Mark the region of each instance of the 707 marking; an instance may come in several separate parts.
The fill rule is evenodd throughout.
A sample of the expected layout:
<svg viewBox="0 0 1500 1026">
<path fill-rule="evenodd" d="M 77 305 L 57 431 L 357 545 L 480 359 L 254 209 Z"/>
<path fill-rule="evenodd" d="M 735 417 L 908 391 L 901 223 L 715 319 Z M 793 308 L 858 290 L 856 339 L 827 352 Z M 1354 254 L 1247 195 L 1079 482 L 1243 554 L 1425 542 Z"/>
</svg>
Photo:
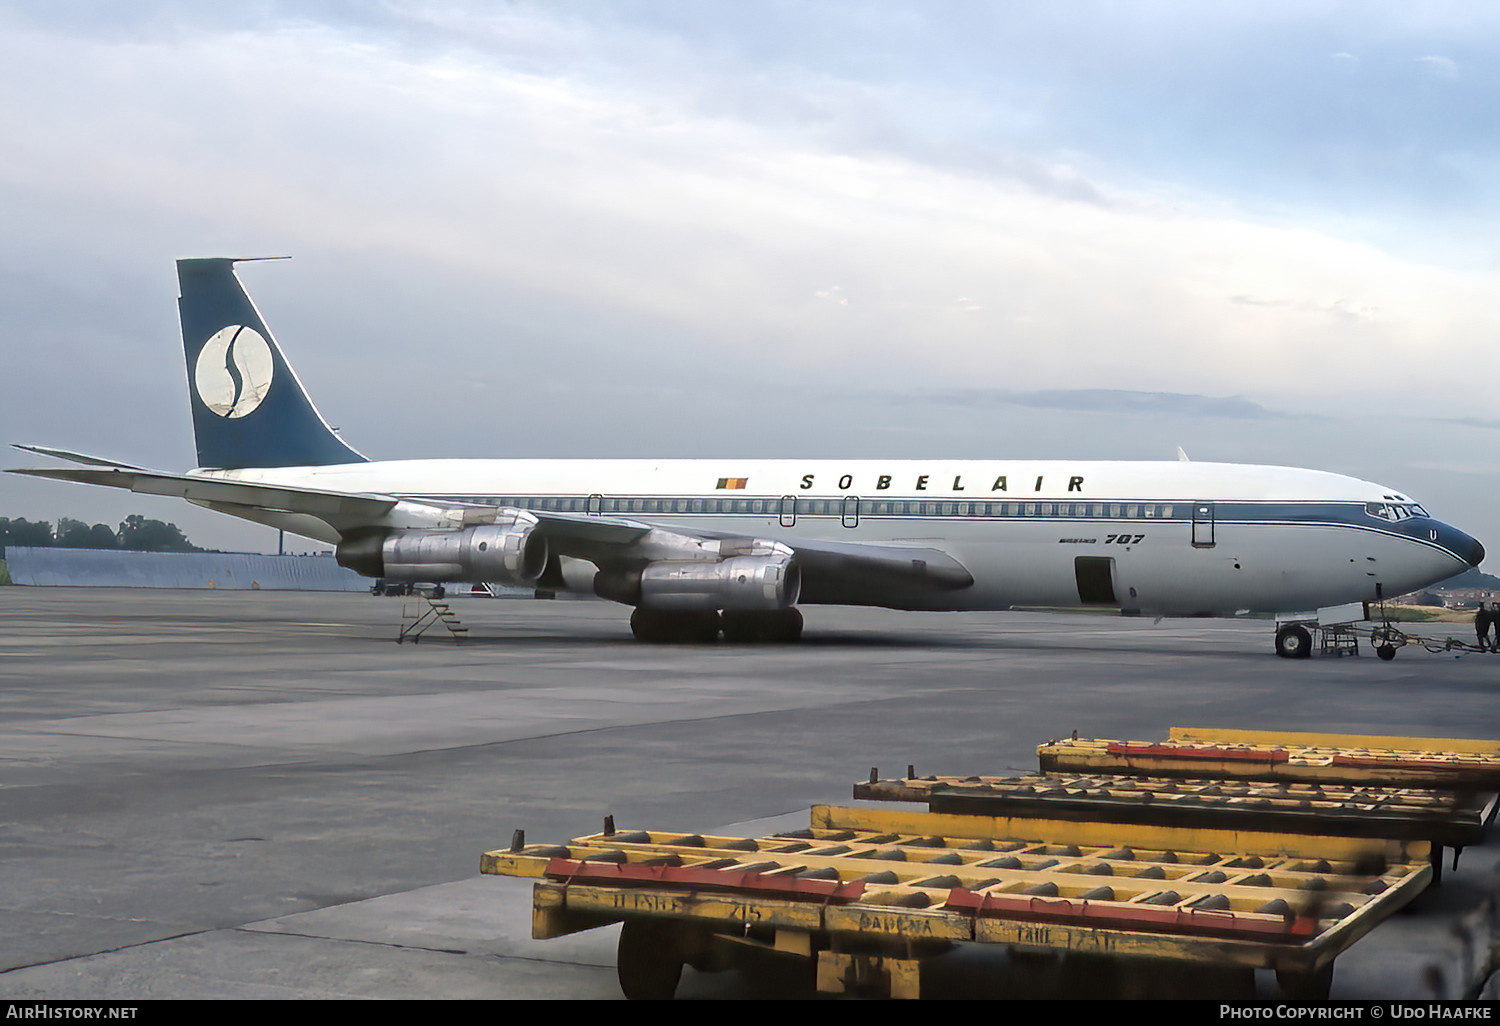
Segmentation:
<svg viewBox="0 0 1500 1026">
<path fill-rule="evenodd" d="M 1110 534 L 1106 536 L 1105 544 L 1113 543 L 1129 545 L 1141 543 L 1145 534 L 1129 535 L 1131 534 Z"/>
</svg>

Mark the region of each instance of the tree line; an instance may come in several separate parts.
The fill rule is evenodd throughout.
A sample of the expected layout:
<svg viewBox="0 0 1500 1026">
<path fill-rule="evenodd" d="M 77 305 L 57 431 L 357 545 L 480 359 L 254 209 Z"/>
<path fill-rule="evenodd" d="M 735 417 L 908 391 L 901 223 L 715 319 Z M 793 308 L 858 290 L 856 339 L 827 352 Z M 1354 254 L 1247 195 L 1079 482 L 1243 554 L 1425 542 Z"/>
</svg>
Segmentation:
<svg viewBox="0 0 1500 1026">
<path fill-rule="evenodd" d="M 4 558 L 6 547 L 52 547 L 164 552 L 204 551 L 190 542 L 175 524 L 131 514 L 115 530 L 104 524 L 89 525 L 81 521 L 65 517 L 59 518 L 55 530 L 49 521 L 32 522 L 22 518 L 13 519 L 0 517 L 0 558 Z"/>
</svg>

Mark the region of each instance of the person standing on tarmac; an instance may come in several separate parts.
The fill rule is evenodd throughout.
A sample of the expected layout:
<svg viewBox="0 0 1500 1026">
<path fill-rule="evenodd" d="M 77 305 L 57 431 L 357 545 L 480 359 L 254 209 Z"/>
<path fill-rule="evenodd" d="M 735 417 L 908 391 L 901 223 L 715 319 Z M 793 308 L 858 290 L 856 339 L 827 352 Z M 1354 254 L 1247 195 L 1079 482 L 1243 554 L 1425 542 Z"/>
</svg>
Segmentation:
<svg viewBox="0 0 1500 1026">
<path fill-rule="evenodd" d="M 1490 641 L 1490 652 L 1500 653 L 1500 602 L 1491 603 L 1491 624 L 1494 632 L 1494 636 Z"/>
<path fill-rule="evenodd" d="M 1488 645 L 1491 626 L 1493 621 L 1493 617 L 1490 611 L 1483 602 L 1479 602 L 1474 621 L 1474 627 L 1476 635 L 1478 648 L 1480 652 L 1488 651 Z"/>
</svg>

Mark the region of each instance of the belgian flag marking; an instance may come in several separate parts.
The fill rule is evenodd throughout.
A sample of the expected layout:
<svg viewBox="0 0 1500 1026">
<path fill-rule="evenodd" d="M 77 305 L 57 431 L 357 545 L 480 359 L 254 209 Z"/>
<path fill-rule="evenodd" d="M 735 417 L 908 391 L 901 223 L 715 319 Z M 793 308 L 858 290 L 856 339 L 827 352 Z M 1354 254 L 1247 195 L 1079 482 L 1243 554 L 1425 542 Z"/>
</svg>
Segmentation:
<svg viewBox="0 0 1500 1026">
<path fill-rule="evenodd" d="M 718 478 L 717 489 L 744 489 L 748 483 L 748 478 Z"/>
</svg>

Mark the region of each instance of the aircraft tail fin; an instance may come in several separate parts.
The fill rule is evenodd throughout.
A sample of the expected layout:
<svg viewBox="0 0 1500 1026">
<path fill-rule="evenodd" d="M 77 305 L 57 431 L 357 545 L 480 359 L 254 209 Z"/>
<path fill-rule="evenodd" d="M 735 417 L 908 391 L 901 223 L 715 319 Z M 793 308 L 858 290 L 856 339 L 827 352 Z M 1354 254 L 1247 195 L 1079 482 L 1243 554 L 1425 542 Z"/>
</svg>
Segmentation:
<svg viewBox="0 0 1500 1026">
<path fill-rule="evenodd" d="M 233 258 L 179 259 L 177 265 L 180 287 L 179 310 L 199 466 L 225 469 L 362 463 L 366 459 L 343 442 L 317 411 L 235 273 Z"/>
</svg>

